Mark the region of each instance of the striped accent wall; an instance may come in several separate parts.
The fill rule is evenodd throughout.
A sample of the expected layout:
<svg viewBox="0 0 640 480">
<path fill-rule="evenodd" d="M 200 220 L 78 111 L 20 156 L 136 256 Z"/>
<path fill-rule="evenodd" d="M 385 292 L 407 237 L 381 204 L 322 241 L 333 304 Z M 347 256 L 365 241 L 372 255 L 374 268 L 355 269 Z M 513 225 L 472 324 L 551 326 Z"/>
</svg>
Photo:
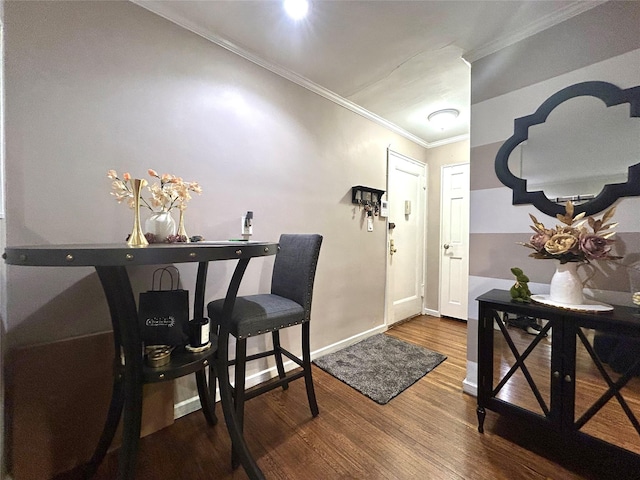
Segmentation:
<svg viewBox="0 0 640 480">
<path fill-rule="evenodd" d="M 614 36 L 623 35 L 628 43 L 628 32 L 620 32 L 606 22 L 612 18 L 604 16 L 608 8 L 615 9 L 617 15 L 621 15 L 620 6 L 607 6 L 611 1 L 583 14 L 593 17 L 577 23 L 584 28 L 585 24 L 597 25 L 605 35 L 593 36 L 593 30 L 572 32 L 573 42 L 559 42 L 556 47 L 568 57 L 579 55 L 589 59 L 590 43 L 598 43 L 599 58 L 575 70 L 553 72 L 538 60 L 525 67 L 537 72 L 532 77 L 540 79 L 539 70 L 546 70 L 543 80 L 523 87 L 516 83 L 511 90 L 508 85 L 509 66 L 527 63 L 517 58 L 519 52 L 529 52 L 544 33 L 547 45 L 550 36 L 557 35 L 559 39 L 567 39 L 566 25 L 562 24 L 493 54 L 491 61 L 482 60 L 472 64 L 471 149 L 469 287 L 468 367 L 463 389 L 469 393 L 475 394 L 476 384 L 478 296 L 493 288 L 508 289 L 515 282 L 509 268 L 519 266 L 531 279 L 530 288 L 535 293 L 548 293 L 550 280 L 555 270 L 555 262 L 528 258 L 530 250 L 517 243 L 528 241 L 531 234 L 529 213 L 534 214 L 544 225 L 555 226 L 558 220 L 540 212 L 530 205 L 512 205 L 512 192 L 496 178 L 494 167 L 495 156 L 502 143 L 513 134 L 513 119 L 533 113 L 544 100 L 560 89 L 579 82 L 595 80 L 606 81 L 623 88 L 640 85 L 640 36 L 631 41 L 635 48 L 620 54 Z M 583 279 L 589 278 L 586 292 L 599 300 L 616 304 L 630 304 L 629 268 L 640 268 L 640 197 L 619 199 L 614 220 L 618 222 L 615 252 L 625 258 L 615 262 L 595 262 L 579 269 Z M 492 76 L 498 77 L 503 89 L 500 94 L 489 98 L 486 91 L 479 91 L 476 86 L 492 84 L 486 80 Z M 612 44 L 610 57 L 600 61 L 603 45 Z M 640 16 L 640 3 L 630 2 L 626 7 Z M 522 81 L 522 71 L 517 76 Z"/>
</svg>

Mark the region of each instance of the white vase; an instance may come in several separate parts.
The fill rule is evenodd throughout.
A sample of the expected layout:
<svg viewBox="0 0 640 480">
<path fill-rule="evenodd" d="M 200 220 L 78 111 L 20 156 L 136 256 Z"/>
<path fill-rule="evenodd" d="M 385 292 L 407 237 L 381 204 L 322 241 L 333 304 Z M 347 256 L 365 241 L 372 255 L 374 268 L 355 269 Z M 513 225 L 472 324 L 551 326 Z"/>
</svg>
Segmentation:
<svg viewBox="0 0 640 480">
<path fill-rule="evenodd" d="M 564 264 L 558 263 L 554 274 L 551 280 L 549 297 L 552 301 L 564 304 L 575 305 L 580 305 L 584 303 L 583 289 L 583 285 L 577 273 L 578 262 L 568 262 Z"/>
<path fill-rule="evenodd" d="M 154 235 L 156 239 L 156 242 L 163 242 L 171 235 L 176 235 L 177 225 L 170 212 L 164 211 L 166 212 L 157 212 L 152 214 L 145 222 L 145 233 L 150 233 Z"/>
</svg>

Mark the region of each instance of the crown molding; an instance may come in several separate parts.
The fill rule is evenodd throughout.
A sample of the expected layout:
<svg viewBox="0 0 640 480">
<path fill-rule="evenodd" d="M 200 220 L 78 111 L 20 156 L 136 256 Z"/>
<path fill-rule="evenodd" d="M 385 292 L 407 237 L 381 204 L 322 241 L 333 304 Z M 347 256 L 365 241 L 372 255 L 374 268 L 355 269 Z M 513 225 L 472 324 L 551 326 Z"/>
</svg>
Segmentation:
<svg viewBox="0 0 640 480">
<path fill-rule="evenodd" d="M 131 2 L 209 41 L 245 59 L 337 104 L 376 123 L 393 132 L 425 148 L 431 148 L 448 143 L 460 140 L 441 140 L 434 142 L 428 142 L 375 114 L 306 78 L 276 64 L 270 63 L 237 45 L 183 18 L 168 14 L 161 8 L 159 3 L 152 3 L 148 4 L 142 0 L 128 0 Z"/>
<path fill-rule="evenodd" d="M 465 53 L 463 59 L 471 63 L 536 34 L 604 3 L 609 0 L 593 0 L 591 1 L 575 1 L 535 21 L 519 31 L 508 34 L 498 38 L 478 48 Z"/>
<path fill-rule="evenodd" d="M 434 148 L 450 144 L 459 142 L 464 140 L 468 140 L 470 137 L 469 133 L 447 138 L 428 143 L 428 148 Z"/>
</svg>

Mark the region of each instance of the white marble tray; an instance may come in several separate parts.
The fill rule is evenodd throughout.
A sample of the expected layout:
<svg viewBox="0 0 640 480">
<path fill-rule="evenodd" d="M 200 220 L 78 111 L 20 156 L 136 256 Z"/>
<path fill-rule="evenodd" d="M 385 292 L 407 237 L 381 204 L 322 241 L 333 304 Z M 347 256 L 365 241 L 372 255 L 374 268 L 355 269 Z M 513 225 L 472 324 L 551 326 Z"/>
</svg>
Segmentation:
<svg viewBox="0 0 640 480">
<path fill-rule="evenodd" d="M 535 302 L 550 306 L 571 310 L 577 311 L 600 312 L 612 311 L 614 307 L 605 303 L 590 299 L 585 299 L 585 304 L 566 304 L 553 301 L 548 294 L 537 294 L 535 295 L 531 295 L 531 300 Z"/>
</svg>

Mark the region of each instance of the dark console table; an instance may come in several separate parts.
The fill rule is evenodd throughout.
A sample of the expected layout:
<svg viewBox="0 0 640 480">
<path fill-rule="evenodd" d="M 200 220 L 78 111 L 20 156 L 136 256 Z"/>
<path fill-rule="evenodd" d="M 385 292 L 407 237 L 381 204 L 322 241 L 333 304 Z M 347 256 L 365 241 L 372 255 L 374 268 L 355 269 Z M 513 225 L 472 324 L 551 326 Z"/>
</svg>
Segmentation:
<svg viewBox="0 0 640 480">
<path fill-rule="evenodd" d="M 233 445 L 250 479 L 264 479 L 263 474 L 248 450 L 234 412 L 232 395 L 224 362 L 227 357 L 229 331 L 223 328 L 211 334 L 212 346 L 208 351 L 198 353 L 178 352 L 172 355 L 171 363 L 161 368 L 150 368 L 144 365 L 136 304 L 126 267 L 140 265 L 159 265 L 198 262 L 194 308 L 195 318 L 204 316 L 204 298 L 208 266 L 210 261 L 237 260 L 236 267 L 226 294 L 223 315 L 231 314 L 239 286 L 250 259 L 256 257 L 275 255 L 279 244 L 268 242 L 201 242 L 197 243 L 155 244 L 144 247 L 129 247 L 125 244 L 24 246 L 6 248 L 3 258 L 11 265 L 38 267 L 94 267 L 99 277 L 109 306 L 114 334 L 115 371 L 111 403 L 101 438 L 92 458 L 85 467 L 86 476 L 92 475 L 102 461 L 112 440 L 121 416 L 123 417 L 123 436 L 119 456 L 118 479 L 129 480 L 134 478 L 142 409 L 142 388 L 144 383 L 170 380 L 191 373 L 196 373 L 198 389 L 205 416 L 210 424 L 215 423 L 214 403 L 215 385 L 207 385 L 205 369 L 221 363 L 216 373 L 220 379 L 220 393 L 225 420 Z"/>
<path fill-rule="evenodd" d="M 479 297 L 478 368 L 478 390 L 477 405 L 479 432 L 483 433 L 486 408 L 507 417 L 518 417 L 552 433 L 563 441 L 592 445 L 607 454 L 614 454 L 637 462 L 640 450 L 640 355 L 631 355 L 629 361 L 621 363 L 612 361 L 640 344 L 640 310 L 616 305 L 612 312 L 601 313 L 567 310 L 534 303 L 525 304 L 513 302 L 508 291 L 492 290 Z"/>
</svg>

